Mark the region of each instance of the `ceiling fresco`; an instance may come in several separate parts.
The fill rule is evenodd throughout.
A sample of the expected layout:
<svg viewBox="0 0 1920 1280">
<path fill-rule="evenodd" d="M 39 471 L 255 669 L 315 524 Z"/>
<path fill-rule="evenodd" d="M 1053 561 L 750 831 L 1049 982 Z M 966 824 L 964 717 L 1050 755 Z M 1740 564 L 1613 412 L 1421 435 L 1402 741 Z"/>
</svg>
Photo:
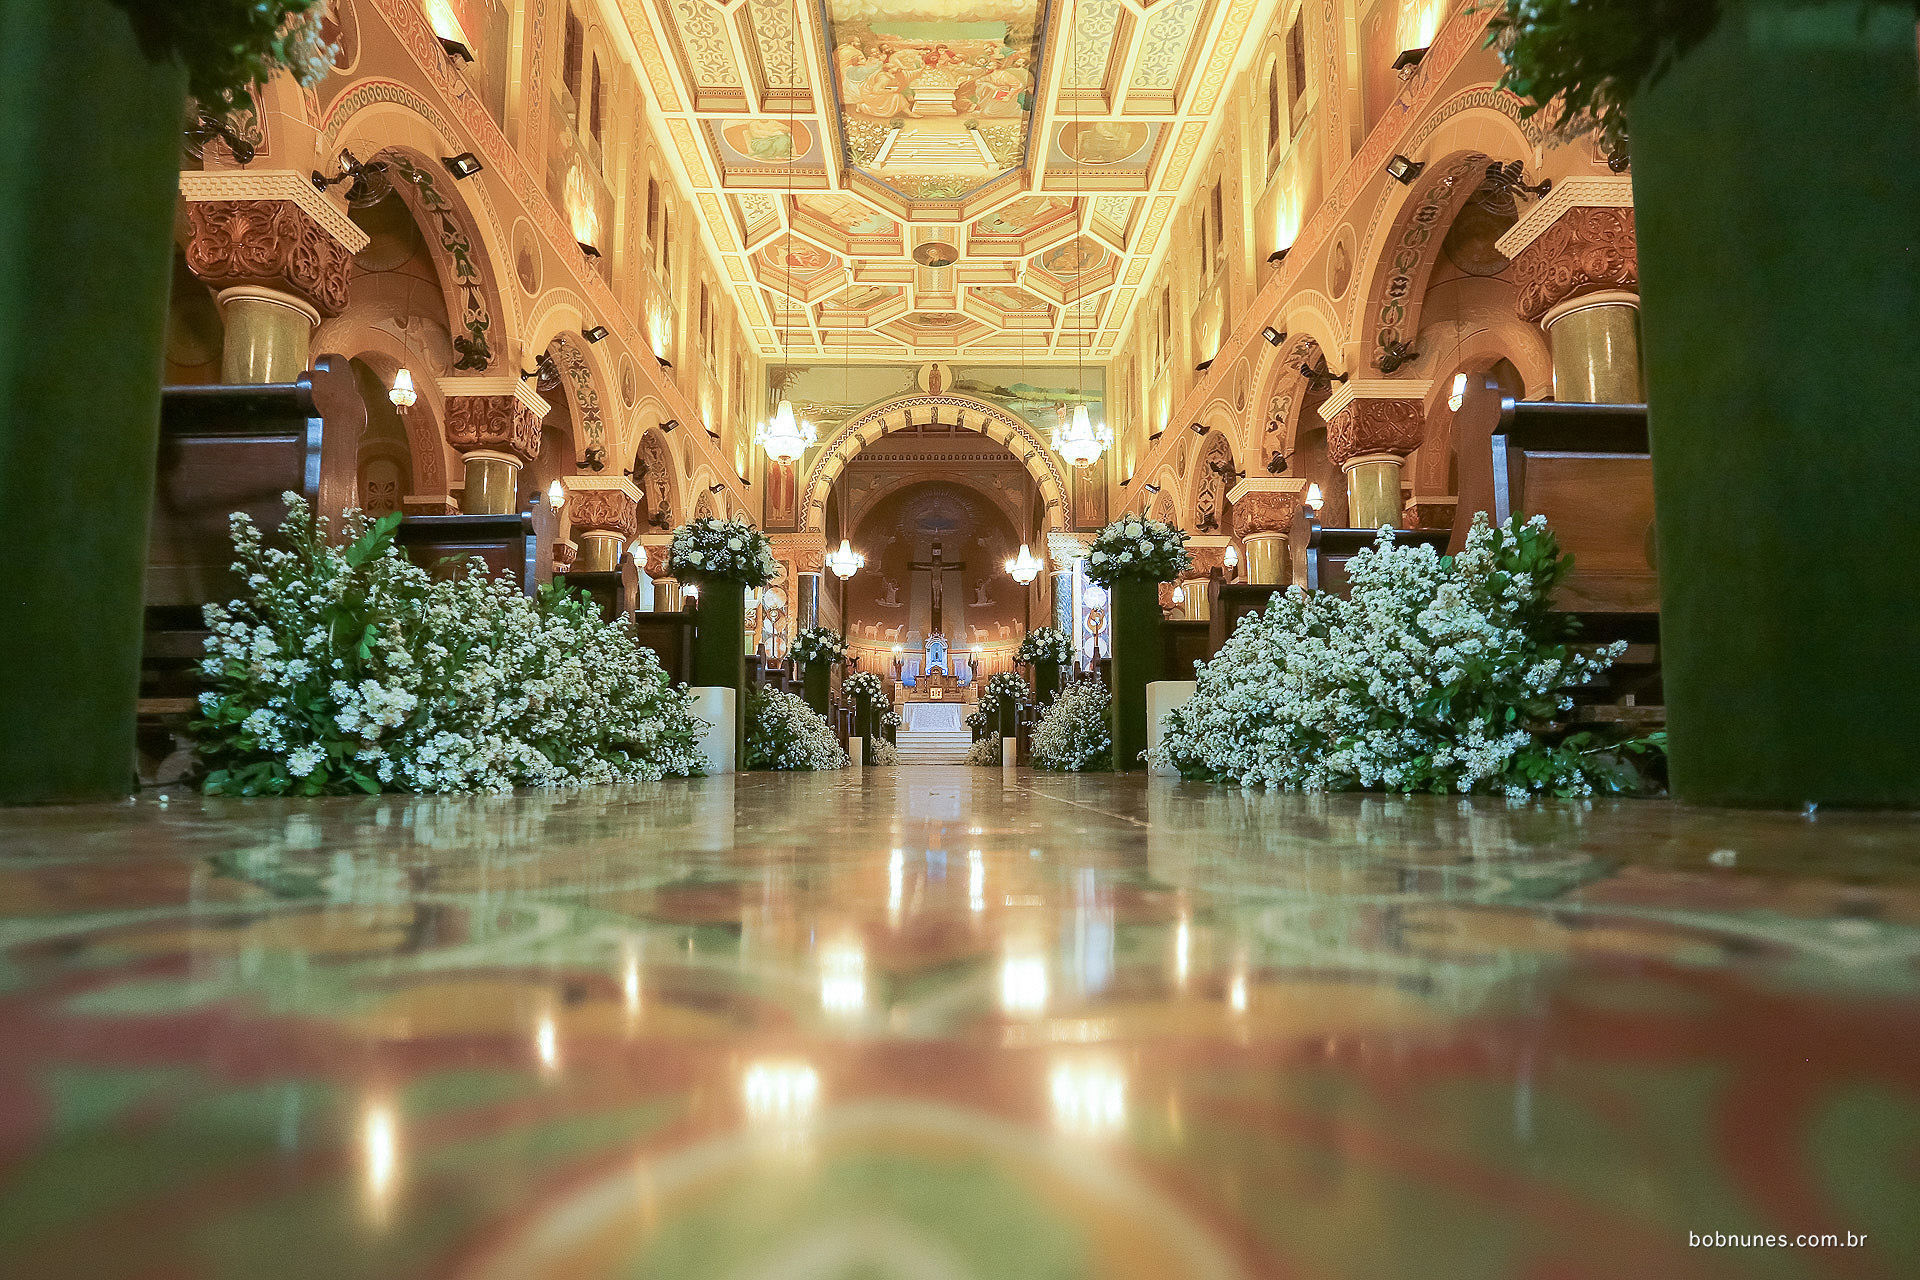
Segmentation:
<svg viewBox="0 0 1920 1280">
<path fill-rule="evenodd" d="M 1270 22 L 1277 0 L 619 0 L 668 131 L 670 160 L 684 175 L 762 355 L 1064 360 L 1110 356 L 1152 264 L 1173 231 L 1175 201 L 1201 166 L 1200 143 L 1230 73 Z"/>
</svg>

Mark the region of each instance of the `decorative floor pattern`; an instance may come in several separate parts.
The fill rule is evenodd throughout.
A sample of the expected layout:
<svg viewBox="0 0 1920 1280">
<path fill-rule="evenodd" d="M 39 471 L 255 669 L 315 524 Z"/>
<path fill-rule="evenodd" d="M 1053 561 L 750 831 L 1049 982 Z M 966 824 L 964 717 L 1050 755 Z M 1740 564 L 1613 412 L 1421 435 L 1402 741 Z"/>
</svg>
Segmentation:
<svg viewBox="0 0 1920 1280">
<path fill-rule="evenodd" d="M 479 799 L 155 802 L 0 815 L 0 1274 L 25 1277 L 897 1278 L 1908 1277 L 1920 1272 L 1920 824 L 1907 817 L 1738 815 L 1635 802 L 1587 806 L 1247 795 L 1193 784 L 903 767 Z M 1711 1233 L 1865 1236 L 1857 1246 L 1691 1248 L 1689 1235 Z"/>
</svg>

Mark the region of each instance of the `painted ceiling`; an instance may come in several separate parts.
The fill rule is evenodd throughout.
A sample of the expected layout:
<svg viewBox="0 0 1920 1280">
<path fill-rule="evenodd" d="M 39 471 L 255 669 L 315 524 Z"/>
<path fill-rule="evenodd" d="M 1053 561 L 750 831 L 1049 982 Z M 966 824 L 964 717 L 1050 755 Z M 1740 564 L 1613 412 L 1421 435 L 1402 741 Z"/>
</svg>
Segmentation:
<svg viewBox="0 0 1920 1280">
<path fill-rule="evenodd" d="M 1058 360 L 1109 356 L 1170 225 L 1177 197 L 1198 167 L 1200 143 L 1234 64 L 1270 17 L 1274 0 L 621 0 L 677 165 L 683 169 L 761 354 Z"/>
</svg>

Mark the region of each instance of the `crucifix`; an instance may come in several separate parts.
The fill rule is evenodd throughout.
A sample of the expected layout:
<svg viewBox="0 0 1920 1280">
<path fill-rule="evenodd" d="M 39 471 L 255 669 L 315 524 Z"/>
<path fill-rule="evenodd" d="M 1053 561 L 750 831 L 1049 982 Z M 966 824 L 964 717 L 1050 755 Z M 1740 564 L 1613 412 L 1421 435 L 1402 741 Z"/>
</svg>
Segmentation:
<svg viewBox="0 0 1920 1280">
<path fill-rule="evenodd" d="M 944 576 L 946 572 L 960 573 L 964 568 L 964 561 L 950 562 L 944 561 L 941 541 L 935 540 L 931 546 L 931 559 L 925 562 L 912 562 L 910 566 L 914 573 L 925 572 L 929 574 L 929 586 L 930 618 L 927 637 L 928 670 L 933 670 L 936 664 L 944 671 L 946 667 L 946 650 L 944 606 Z"/>
</svg>

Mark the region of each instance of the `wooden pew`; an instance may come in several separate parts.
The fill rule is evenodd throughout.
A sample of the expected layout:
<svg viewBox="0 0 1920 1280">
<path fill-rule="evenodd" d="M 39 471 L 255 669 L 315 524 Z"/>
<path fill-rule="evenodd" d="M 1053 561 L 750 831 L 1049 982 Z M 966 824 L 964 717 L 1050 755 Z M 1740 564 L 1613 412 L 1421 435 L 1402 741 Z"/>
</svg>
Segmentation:
<svg viewBox="0 0 1920 1280">
<path fill-rule="evenodd" d="M 1564 551 L 1573 556 L 1573 569 L 1555 596 L 1556 607 L 1579 623 L 1578 637 L 1584 642 L 1628 641 L 1629 649 L 1615 669 L 1605 695 L 1609 700 L 1644 709 L 1643 714 L 1624 718 L 1654 723 L 1659 721 L 1659 584 L 1654 526 L 1654 498 L 1646 406 L 1518 401 L 1506 398 L 1491 440 L 1493 520 L 1544 515 Z"/>
<path fill-rule="evenodd" d="M 610 621 L 633 612 L 635 603 L 633 593 L 622 572 L 615 571 L 582 572 L 571 571 L 555 576 L 555 581 L 572 594 L 585 590 L 599 608 L 603 619 Z"/>
<path fill-rule="evenodd" d="M 1195 663 L 1207 661 L 1215 651 L 1210 647 L 1210 624 L 1207 620 L 1163 619 L 1161 626 L 1163 653 L 1162 679 L 1173 681 L 1194 680 Z M 1199 589 L 1191 584 L 1188 589 Z"/>
<path fill-rule="evenodd" d="M 198 669 L 208 634 L 201 609 L 236 597 L 241 585 L 232 571 L 231 512 L 245 512 L 270 537 L 287 514 L 282 494 L 293 491 L 318 508 L 322 500 L 322 438 L 359 432 L 353 414 L 365 415 L 349 371 L 325 361 L 294 383 L 183 386 L 164 388 L 145 581 L 145 629 L 139 703 L 139 773 L 144 781 L 176 781 L 187 760 L 179 730 L 193 713 L 204 684 Z"/>
<path fill-rule="evenodd" d="M 1213 580 L 1208 583 L 1209 597 L 1209 655 L 1217 654 L 1231 636 L 1242 618 L 1250 614 L 1264 612 L 1273 596 L 1287 591 L 1287 585 L 1243 583 Z"/>
<path fill-rule="evenodd" d="M 654 651 L 668 677 L 675 683 L 689 684 L 692 676 L 694 614 L 689 610 L 668 612 L 637 611 L 629 614 L 633 631 L 639 644 Z"/>
<path fill-rule="evenodd" d="M 1322 590 L 1345 596 L 1351 591 L 1346 566 L 1361 549 L 1375 546 L 1379 531 L 1370 529 L 1332 528 L 1323 526 L 1309 512 L 1296 527 L 1303 529 L 1304 536 L 1297 539 L 1299 550 L 1295 552 L 1295 578 L 1306 590 Z M 1395 545 L 1430 545 L 1444 555 L 1451 533 L 1445 530 L 1394 530 Z"/>
<path fill-rule="evenodd" d="M 480 557 L 491 575 L 509 577 L 531 595 L 550 577 L 550 565 L 542 572 L 540 544 L 534 533 L 535 512 L 531 508 L 524 512 L 494 515 L 471 514 L 406 516 L 396 531 L 395 543 L 411 560 L 436 578 L 454 576 L 465 571 L 471 557 Z"/>
</svg>

